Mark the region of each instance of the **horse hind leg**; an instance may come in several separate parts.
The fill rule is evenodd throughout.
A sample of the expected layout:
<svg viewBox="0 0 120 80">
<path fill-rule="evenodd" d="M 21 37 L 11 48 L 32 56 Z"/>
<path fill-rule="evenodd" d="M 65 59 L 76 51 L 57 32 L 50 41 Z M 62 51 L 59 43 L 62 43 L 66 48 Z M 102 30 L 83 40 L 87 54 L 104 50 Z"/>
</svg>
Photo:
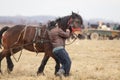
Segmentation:
<svg viewBox="0 0 120 80">
<path fill-rule="evenodd" d="M 14 65 L 11 59 L 11 54 L 10 54 L 6 56 L 7 66 L 7 70 L 9 74 L 13 69 L 14 67 Z"/>
<path fill-rule="evenodd" d="M 13 69 L 14 66 L 12 61 L 10 57 L 12 55 L 7 53 L 8 52 L 3 51 L 1 52 L 0 53 L 0 73 L 3 74 L 1 68 L 1 61 L 2 61 L 4 57 L 6 57 L 7 65 L 8 73 L 10 73 Z"/>
</svg>

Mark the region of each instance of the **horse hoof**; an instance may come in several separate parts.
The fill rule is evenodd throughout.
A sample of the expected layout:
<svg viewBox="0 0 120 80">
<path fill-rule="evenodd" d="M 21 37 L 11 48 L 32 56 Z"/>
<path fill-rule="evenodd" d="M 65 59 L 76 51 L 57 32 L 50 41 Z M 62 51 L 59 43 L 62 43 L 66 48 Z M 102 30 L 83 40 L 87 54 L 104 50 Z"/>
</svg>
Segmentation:
<svg viewBox="0 0 120 80">
<path fill-rule="evenodd" d="M 0 69 L 0 74 L 3 75 L 2 71 Z"/>
<path fill-rule="evenodd" d="M 9 69 L 7 69 L 8 74 L 12 73 L 11 72 L 11 70 Z"/>
<path fill-rule="evenodd" d="M 45 76 L 44 72 L 37 72 L 37 76 L 42 76 L 40 75 Z"/>
</svg>

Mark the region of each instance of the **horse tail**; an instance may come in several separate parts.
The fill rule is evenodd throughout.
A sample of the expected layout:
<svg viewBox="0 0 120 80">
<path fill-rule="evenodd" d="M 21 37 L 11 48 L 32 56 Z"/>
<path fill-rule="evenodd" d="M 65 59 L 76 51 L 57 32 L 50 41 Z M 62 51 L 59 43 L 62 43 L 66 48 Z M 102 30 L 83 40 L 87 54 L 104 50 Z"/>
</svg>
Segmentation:
<svg viewBox="0 0 120 80">
<path fill-rule="evenodd" d="M 2 35 L 3 33 L 9 29 L 9 28 L 10 27 L 7 26 L 3 27 L 0 31 L 0 47 L 1 49 L 2 41 L 1 43 Z"/>
</svg>

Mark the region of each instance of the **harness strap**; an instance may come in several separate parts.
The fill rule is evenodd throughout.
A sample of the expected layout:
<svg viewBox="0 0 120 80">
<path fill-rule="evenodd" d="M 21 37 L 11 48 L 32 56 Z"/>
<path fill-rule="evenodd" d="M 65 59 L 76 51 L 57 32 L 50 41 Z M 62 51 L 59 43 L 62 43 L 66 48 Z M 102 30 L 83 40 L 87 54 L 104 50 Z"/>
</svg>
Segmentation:
<svg viewBox="0 0 120 80">
<path fill-rule="evenodd" d="M 42 35 L 41 34 L 41 28 L 37 29 L 38 31 L 38 36 Z"/>
<path fill-rule="evenodd" d="M 37 35 L 40 35 L 41 28 L 40 30 L 37 26 L 35 29 L 35 35 L 33 41 L 34 42 L 35 42 Z M 36 53 L 38 54 L 38 51 L 36 47 L 36 43 L 34 43 L 33 42 L 33 47 Z"/>
<path fill-rule="evenodd" d="M 35 41 L 38 31 L 36 26 L 35 30 L 35 34 L 33 39 L 33 43 Z"/>
<path fill-rule="evenodd" d="M 25 26 L 24 30 L 23 39 L 24 40 L 26 34 L 27 28 L 29 26 Z"/>
<path fill-rule="evenodd" d="M 47 31 L 46 28 L 43 35 L 43 39 L 44 38 Z"/>
</svg>

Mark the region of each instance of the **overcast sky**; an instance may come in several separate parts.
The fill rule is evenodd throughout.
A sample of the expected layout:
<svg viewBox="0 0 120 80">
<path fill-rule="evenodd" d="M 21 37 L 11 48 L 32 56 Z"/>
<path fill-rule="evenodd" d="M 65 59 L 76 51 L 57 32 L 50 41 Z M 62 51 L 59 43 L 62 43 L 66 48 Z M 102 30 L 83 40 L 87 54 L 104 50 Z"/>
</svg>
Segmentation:
<svg viewBox="0 0 120 80">
<path fill-rule="evenodd" d="M 76 12 L 80 12 L 78 13 L 85 19 L 90 20 L 88 19 L 100 18 L 108 20 L 112 20 L 116 22 L 120 22 L 120 0 L 0 0 L 0 16 L 12 16 L 21 15 L 25 16 L 48 15 L 63 17 L 62 16 L 70 15 L 72 11 Z"/>
</svg>

